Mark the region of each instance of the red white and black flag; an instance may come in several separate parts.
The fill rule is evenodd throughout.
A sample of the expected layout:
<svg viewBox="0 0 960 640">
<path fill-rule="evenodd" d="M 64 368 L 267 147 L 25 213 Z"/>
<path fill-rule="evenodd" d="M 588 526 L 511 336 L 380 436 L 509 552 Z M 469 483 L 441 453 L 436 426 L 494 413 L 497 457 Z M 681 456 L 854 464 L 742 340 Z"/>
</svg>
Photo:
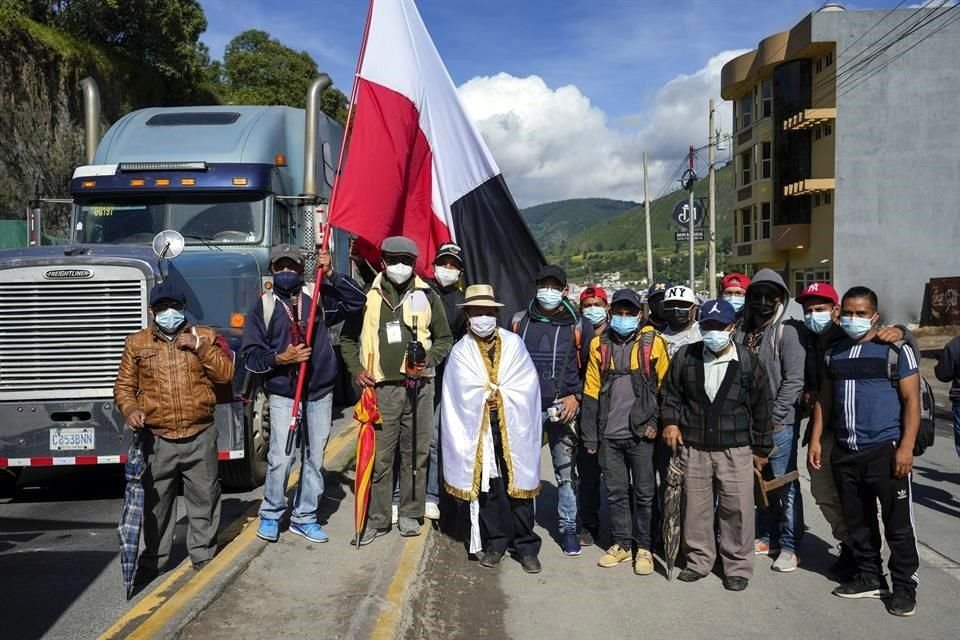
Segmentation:
<svg viewBox="0 0 960 640">
<path fill-rule="evenodd" d="M 525 307 L 533 295 L 535 274 L 545 259 L 520 214 L 497 165 L 474 123 L 467 115 L 448 72 L 412 0 L 371 0 L 370 14 L 357 76 L 348 151 L 331 204 L 330 224 L 359 235 L 356 251 L 375 264 L 380 260 L 376 248 L 386 236 L 405 235 L 417 243 L 420 253 L 416 271 L 430 275 L 437 247 L 450 240 L 462 246 L 468 281 L 492 284 L 510 313 Z"/>
</svg>

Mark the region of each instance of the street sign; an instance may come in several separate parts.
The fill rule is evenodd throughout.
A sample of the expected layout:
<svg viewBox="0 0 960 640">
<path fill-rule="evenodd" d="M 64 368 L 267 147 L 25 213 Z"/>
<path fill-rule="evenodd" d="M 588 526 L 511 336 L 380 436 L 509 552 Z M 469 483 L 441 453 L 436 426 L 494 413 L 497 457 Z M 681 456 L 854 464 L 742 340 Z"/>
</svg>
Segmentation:
<svg viewBox="0 0 960 640">
<path fill-rule="evenodd" d="M 689 204 L 688 200 L 685 199 L 676 203 L 673 209 L 673 218 L 676 224 L 682 229 L 687 229 L 690 221 Z M 704 207 L 696 200 L 694 203 L 694 226 L 701 226 L 705 217 Z"/>
<path fill-rule="evenodd" d="M 689 232 L 685 230 L 675 232 L 675 242 L 689 242 Z M 704 241 L 704 233 L 702 228 L 700 229 L 694 229 L 694 241 Z"/>
</svg>

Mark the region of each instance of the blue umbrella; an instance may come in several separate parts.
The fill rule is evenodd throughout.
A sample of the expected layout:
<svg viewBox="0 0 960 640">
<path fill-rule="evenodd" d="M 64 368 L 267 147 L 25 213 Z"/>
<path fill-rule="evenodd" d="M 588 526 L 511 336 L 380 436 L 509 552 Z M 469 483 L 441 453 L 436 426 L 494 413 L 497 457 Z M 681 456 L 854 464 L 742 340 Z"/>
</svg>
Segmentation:
<svg viewBox="0 0 960 640">
<path fill-rule="evenodd" d="M 122 572 L 128 601 L 132 596 L 138 557 L 144 506 L 144 489 L 141 481 L 146 465 L 141 445 L 141 436 L 139 431 L 134 431 L 133 439 L 129 449 L 125 468 L 126 486 L 121 518 L 117 529 L 121 550 L 120 555 Z"/>
</svg>

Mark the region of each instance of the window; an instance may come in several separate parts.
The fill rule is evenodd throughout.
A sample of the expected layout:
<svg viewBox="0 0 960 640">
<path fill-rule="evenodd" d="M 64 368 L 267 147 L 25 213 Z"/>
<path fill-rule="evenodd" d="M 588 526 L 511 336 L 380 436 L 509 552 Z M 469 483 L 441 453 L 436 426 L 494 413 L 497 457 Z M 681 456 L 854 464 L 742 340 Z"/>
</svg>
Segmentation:
<svg viewBox="0 0 960 640">
<path fill-rule="evenodd" d="M 830 205 L 832 202 L 832 193 L 829 191 L 824 191 L 822 201 L 824 205 Z"/>
<path fill-rule="evenodd" d="M 813 195 L 813 207 L 817 207 L 821 206 L 821 194 L 818 192 Z"/>
<path fill-rule="evenodd" d="M 741 119 L 740 128 L 746 128 L 752 124 L 752 114 L 753 96 L 750 94 L 741 97 L 740 112 Z"/>
<path fill-rule="evenodd" d="M 794 271 L 794 281 L 795 295 L 800 295 L 807 286 L 815 282 L 831 282 L 832 274 L 830 270 L 806 271 L 802 270 Z"/>
<path fill-rule="evenodd" d="M 762 80 L 761 89 L 761 117 L 766 118 L 771 117 L 773 113 L 772 79 Z"/>
<path fill-rule="evenodd" d="M 834 53 L 830 52 L 826 55 L 825 60 L 825 66 L 827 67 L 832 65 L 833 63 L 833 54 Z"/>
<path fill-rule="evenodd" d="M 772 223 L 771 203 L 765 202 L 761 204 L 760 226 L 759 233 L 759 239 L 770 239 L 772 235 L 772 231 L 771 227 Z"/>
<path fill-rule="evenodd" d="M 763 142 L 761 146 L 762 147 L 761 160 L 761 179 L 770 179 L 772 176 L 772 142 Z"/>
<path fill-rule="evenodd" d="M 815 69 L 818 74 L 822 71 L 823 67 L 823 63 L 822 59 L 818 58 L 816 61 L 815 65 Z"/>
<path fill-rule="evenodd" d="M 740 186 L 745 186 L 751 184 L 751 168 L 752 162 L 751 153 L 749 150 L 740 154 L 739 158 L 740 160 Z"/>
<path fill-rule="evenodd" d="M 820 140 L 822 135 L 821 127 L 819 125 L 814 128 L 814 139 L 816 140 Z"/>
<path fill-rule="evenodd" d="M 752 227 L 751 208 L 744 208 L 740 210 L 741 226 L 741 242 L 746 243 L 752 241 L 753 234 L 752 233 Z"/>
<path fill-rule="evenodd" d="M 823 125 L 823 136 L 826 137 L 832 135 L 832 125 L 828 123 Z"/>
</svg>

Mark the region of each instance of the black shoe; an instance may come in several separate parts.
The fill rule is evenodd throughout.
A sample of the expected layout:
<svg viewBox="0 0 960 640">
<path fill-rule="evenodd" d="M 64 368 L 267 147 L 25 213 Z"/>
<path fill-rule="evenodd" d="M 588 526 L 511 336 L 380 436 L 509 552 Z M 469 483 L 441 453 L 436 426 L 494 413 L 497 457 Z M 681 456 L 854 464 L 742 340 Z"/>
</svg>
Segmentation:
<svg viewBox="0 0 960 640">
<path fill-rule="evenodd" d="M 521 566 L 526 573 L 533 574 L 541 573 L 542 568 L 541 564 L 537 556 L 525 556 L 520 559 Z"/>
<path fill-rule="evenodd" d="M 209 564 L 210 560 L 203 560 L 205 561 L 196 562 L 192 563 L 192 567 L 194 571 L 199 571 Z"/>
<path fill-rule="evenodd" d="M 839 546 L 840 551 L 838 559 L 834 562 L 828 570 L 829 574 L 835 578 L 843 582 L 850 582 L 855 578 L 857 571 L 857 564 L 853 557 L 852 551 L 848 545 L 841 543 Z"/>
<path fill-rule="evenodd" d="M 908 617 L 913 616 L 916 612 L 916 594 L 905 588 L 894 587 L 893 595 L 886 603 L 887 610 L 890 614 L 901 617 Z"/>
<path fill-rule="evenodd" d="M 680 573 L 677 578 L 678 580 L 683 582 L 692 583 L 697 581 L 707 576 L 698 573 L 693 570 L 688 568 L 684 568 Z"/>
<path fill-rule="evenodd" d="M 852 599 L 873 598 L 880 598 L 890 596 L 886 581 L 882 578 L 870 577 L 858 573 L 853 580 L 838 586 L 832 591 L 833 595 L 844 598 Z"/>
<path fill-rule="evenodd" d="M 598 537 L 598 528 L 594 527 L 585 526 L 580 529 L 579 535 L 579 540 L 581 547 L 593 546 L 596 542 L 595 542 Z"/>
<path fill-rule="evenodd" d="M 748 585 L 748 579 L 746 578 L 733 576 L 735 577 L 725 577 L 723 580 L 723 585 L 726 590 L 736 592 L 745 590 Z"/>
<path fill-rule="evenodd" d="M 498 565 L 503 557 L 504 553 L 495 551 L 485 551 L 482 555 L 480 561 L 481 566 L 489 568 L 493 568 Z"/>
</svg>

